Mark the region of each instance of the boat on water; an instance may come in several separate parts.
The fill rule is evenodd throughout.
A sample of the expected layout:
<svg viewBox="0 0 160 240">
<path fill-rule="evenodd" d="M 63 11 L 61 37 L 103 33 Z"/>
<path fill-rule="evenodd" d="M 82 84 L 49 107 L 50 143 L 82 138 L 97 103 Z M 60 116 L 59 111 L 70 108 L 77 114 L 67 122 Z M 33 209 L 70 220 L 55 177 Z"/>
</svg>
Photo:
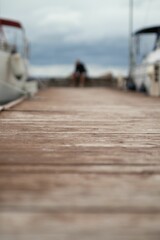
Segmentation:
<svg viewBox="0 0 160 240">
<path fill-rule="evenodd" d="M 134 84 L 137 90 L 144 91 L 146 91 L 149 95 L 156 96 L 160 96 L 160 26 L 153 26 L 155 27 L 144 28 L 135 32 L 132 37 L 132 56 L 131 63 L 132 61 L 130 72 L 130 78 Z"/>
<path fill-rule="evenodd" d="M 29 50 L 28 43 L 25 32 L 24 28 L 20 22 L 11 20 L 5 19 L 0 18 L 0 105 L 7 103 L 27 94 L 29 90 L 27 79 L 28 79 L 28 60 Z"/>
</svg>

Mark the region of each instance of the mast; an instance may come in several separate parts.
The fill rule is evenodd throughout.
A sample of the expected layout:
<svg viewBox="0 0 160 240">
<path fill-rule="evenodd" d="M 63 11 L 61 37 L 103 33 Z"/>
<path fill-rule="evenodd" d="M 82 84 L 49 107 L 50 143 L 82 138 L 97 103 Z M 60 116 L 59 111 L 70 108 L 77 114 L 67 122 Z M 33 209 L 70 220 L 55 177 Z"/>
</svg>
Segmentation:
<svg viewBox="0 0 160 240">
<path fill-rule="evenodd" d="M 134 3 L 133 1 L 135 0 L 129 0 L 129 75 L 131 74 L 133 61 L 133 45 L 132 41 L 133 25 L 133 15 Z"/>
</svg>

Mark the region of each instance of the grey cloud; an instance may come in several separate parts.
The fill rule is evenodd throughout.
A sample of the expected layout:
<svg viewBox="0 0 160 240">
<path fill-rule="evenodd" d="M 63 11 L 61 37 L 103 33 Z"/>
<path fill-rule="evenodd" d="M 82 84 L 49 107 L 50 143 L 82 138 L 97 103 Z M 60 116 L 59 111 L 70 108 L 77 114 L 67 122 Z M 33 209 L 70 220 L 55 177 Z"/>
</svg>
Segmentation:
<svg viewBox="0 0 160 240">
<path fill-rule="evenodd" d="M 104 39 L 98 42 L 94 42 L 89 44 L 65 44 L 62 38 L 57 42 L 51 40 L 44 42 L 40 44 L 36 44 L 32 46 L 32 51 L 31 62 L 35 65 L 40 65 L 63 64 L 70 64 L 74 62 L 78 58 L 79 58 L 91 64 L 99 64 L 105 66 L 111 65 L 116 66 L 126 66 L 128 59 L 128 51 L 127 46 L 128 42 L 126 38 L 120 39 L 114 39 L 110 40 Z"/>
</svg>

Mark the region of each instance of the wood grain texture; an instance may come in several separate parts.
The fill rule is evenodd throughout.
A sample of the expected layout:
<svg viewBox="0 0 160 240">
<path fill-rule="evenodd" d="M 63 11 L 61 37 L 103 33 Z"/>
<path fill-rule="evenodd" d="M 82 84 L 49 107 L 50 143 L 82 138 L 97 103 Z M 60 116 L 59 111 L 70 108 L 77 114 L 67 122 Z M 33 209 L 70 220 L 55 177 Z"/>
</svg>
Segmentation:
<svg viewBox="0 0 160 240">
<path fill-rule="evenodd" d="M 33 240 L 52 240 L 86 240 L 90 239 L 109 240 L 160 240 L 160 99 L 148 97 L 137 93 L 122 92 L 103 88 L 50 88 L 38 93 L 33 99 L 25 101 L 13 108 L 0 113 L 0 240 Z"/>
</svg>

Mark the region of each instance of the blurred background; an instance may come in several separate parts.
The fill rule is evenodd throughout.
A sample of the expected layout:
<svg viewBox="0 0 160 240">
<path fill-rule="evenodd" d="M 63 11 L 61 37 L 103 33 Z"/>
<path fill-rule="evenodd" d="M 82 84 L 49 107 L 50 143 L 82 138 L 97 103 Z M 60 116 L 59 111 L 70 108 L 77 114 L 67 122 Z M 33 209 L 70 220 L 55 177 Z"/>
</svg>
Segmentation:
<svg viewBox="0 0 160 240">
<path fill-rule="evenodd" d="M 12 1 L 8 0 L 0 0 L 0 13 L 1 17 L 18 20 L 22 22 L 27 32 L 31 47 L 30 60 L 30 74 L 36 76 L 50 77 L 51 76 L 65 76 L 70 74 L 73 70 L 73 64 L 77 58 L 86 63 L 90 74 L 94 76 L 102 75 L 109 71 L 115 74 L 128 74 L 128 62 L 129 22 L 129 0 L 87 0 L 83 1 L 79 0 L 26 0 L 16 0 Z M 160 0 L 134 0 L 133 13 L 134 11 L 133 28 L 135 30 L 146 26 L 159 25 L 160 19 L 159 11 L 160 7 Z"/>
</svg>

